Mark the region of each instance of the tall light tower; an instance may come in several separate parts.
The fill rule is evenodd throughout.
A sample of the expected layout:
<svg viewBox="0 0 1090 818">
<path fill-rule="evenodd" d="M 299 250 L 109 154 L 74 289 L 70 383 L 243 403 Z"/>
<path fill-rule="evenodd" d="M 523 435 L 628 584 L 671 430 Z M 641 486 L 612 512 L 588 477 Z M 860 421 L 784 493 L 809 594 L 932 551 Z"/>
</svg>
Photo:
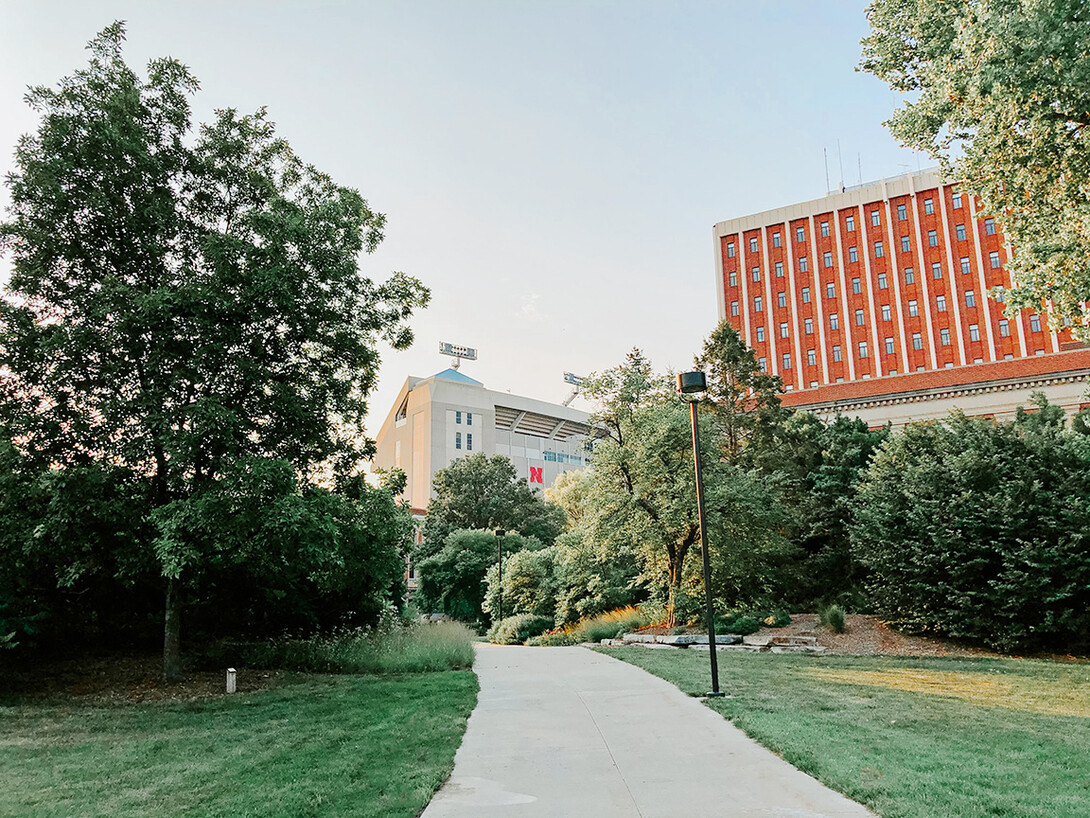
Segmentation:
<svg viewBox="0 0 1090 818">
<path fill-rule="evenodd" d="M 455 345 L 448 342 L 439 342 L 439 354 L 450 356 L 452 359 L 451 367 L 457 371 L 460 366 L 461 360 L 477 360 L 477 349 L 465 346 Z"/>
<path fill-rule="evenodd" d="M 563 401 L 561 405 L 567 407 L 579 394 L 583 381 L 583 377 L 575 375 L 569 372 L 563 373 L 564 382 L 569 384 L 573 387 L 572 391 L 567 398 Z"/>
</svg>

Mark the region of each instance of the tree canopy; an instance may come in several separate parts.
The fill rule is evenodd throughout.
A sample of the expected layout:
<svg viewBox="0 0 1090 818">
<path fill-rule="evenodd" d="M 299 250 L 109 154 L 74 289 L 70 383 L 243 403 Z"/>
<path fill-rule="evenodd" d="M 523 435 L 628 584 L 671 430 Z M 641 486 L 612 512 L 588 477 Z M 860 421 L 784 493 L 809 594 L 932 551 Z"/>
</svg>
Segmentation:
<svg viewBox="0 0 1090 818">
<path fill-rule="evenodd" d="M 0 386 L 0 411 L 10 437 L 29 460 L 57 468 L 101 463 L 147 483 L 147 501 L 157 534 L 152 547 L 166 581 L 168 609 L 211 547 L 200 526 L 186 524 L 187 537 L 177 536 L 179 519 L 194 520 L 186 508 L 212 510 L 257 460 L 276 460 L 303 477 L 350 474 L 374 449 L 361 432 L 368 392 L 375 383 L 380 340 L 402 349 L 413 340 L 405 319 L 428 302 L 429 293 L 416 279 L 397 273 L 378 285 L 361 273 L 357 257 L 380 243 L 385 220 L 361 196 L 299 159 L 262 109 L 246 116 L 227 108 L 193 133 L 189 101 L 199 84 L 182 62 L 167 58 L 150 61 L 144 80 L 122 58 L 123 24 L 115 23 L 90 42 L 91 63 L 53 87 L 32 88 L 26 99 L 42 115 L 37 131 L 21 138 L 7 182 L 12 202 L 10 217 L 0 225 L 0 245 L 14 260 L 9 289 L 0 302 L 0 366 L 9 373 Z M 168 649 L 178 629 L 168 612 Z M 255 474 L 274 475 L 279 467 L 261 467 Z"/>
<path fill-rule="evenodd" d="M 995 218 L 1016 250 L 1007 268 L 1016 284 L 1006 298 L 1011 308 L 1048 309 L 1052 327 L 1061 328 L 1067 320 L 1081 339 L 1090 339 L 1086 302 L 1090 299 L 1090 147 L 1086 128 L 1090 120 L 1090 9 L 1083 0 L 977 0 L 968 3 L 939 0 L 873 0 L 866 13 L 872 30 L 863 41 L 861 69 L 875 75 L 909 98 L 886 124 L 903 143 L 940 159 L 947 175 L 965 191 L 980 198 L 984 213 Z"/>
</svg>

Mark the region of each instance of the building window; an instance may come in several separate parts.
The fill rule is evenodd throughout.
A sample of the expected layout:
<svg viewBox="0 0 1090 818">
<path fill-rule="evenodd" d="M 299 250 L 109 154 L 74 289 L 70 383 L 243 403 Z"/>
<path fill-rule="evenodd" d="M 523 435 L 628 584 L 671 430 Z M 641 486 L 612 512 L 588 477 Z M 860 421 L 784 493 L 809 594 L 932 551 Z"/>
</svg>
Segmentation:
<svg viewBox="0 0 1090 818">
<path fill-rule="evenodd" d="M 933 199 L 929 198 L 924 200 L 924 210 L 925 214 L 932 215 L 934 212 L 934 206 Z"/>
<path fill-rule="evenodd" d="M 778 231 L 773 233 L 773 246 L 777 248 L 781 246 L 781 235 Z"/>
<path fill-rule="evenodd" d="M 809 349 L 807 352 L 807 364 L 811 366 L 816 365 L 816 351 L 813 349 Z"/>
<path fill-rule="evenodd" d="M 970 290 L 964 292 L 966 307 L 975 307 L 975 295 L 974 291 Z"/>
<path fill-rule="evenodd" d="M 905 204 L 899 204 L 897 207 L 897 216 L 899 221 L 903 221 L 907 219 L 907 212 Z"/>
<path fill-rule="evenodd" d="M 910 284 L 914 283 L 914 269 L 911 267 L 905 267 L 904 272 L 905 284 Z"/>
<path fill-rule="evenodd" d="M 885 340 L 885 350 L 887 354 L 893 354 L 895 350 L 894 341 L 893 337 L 887 337 Z"/>
<path fill-rule="evenodd" d="M 466 415 L 466 425 L 472 425 L 473 420 L 473 416 L 471 412 L 467 412 Z"/>
<path fill-rule="evenodd" d="M 798 243 L 805 243 L 805 231 L 803 227 L 798 227 L 796 231 L 796 239 Z"/>
<path fill-rule="evenodd" d="M 731 316 L 739 316 L 739 306 L 738 301 L 731 301 Z"/>
<path fill-rule="evenodd" d="M 1000 267 L 1000 261 L 999 254 L 996 250 L 989 253 L 989 259 L 990 265 L 992 269 L 996 269 Z"/>
<path fill-rule="evenodd" d="M 857 277 L 852 279 L 852 291 L 857 294 L 861 293 L 861 279 Z"/>
<path fill-rule="evenodd" d="M 462 437 L 461 432 L 455 432 L 455 449 L 462 449 Z"/>
<path fill-rule="evenodd" d="M 735 245 L 732 241 L 727 244 L 727 257 L 731 258 L 735 257 Z"/>
<path fill-rule="evenodd" d="M 864 311 L 861 309 L 855 310 L 855 321 L 856 325 L 860 326 L 864 325 L 865 319 Z"/>
<path fill-rule="evenodd" d="M 902 252 L 909 252 L 911 248 L 910 237 L 906 235 L 901 237 L 901 248 Z"/>
<path fill-rule="evenodd" d="M 822 221 L 820 228 L 822 237 L 828 237 L 830 234 L 829 221 Z"/>
<path fill-rule="evenodd" d="M 922 350 L 922 337 L 921 333 L 913 333 L 912 338 L 912 344 L 914 350 Z"/>
<path fill-rule="evenodd" d="M 940 294 L 936 298 L 936 308 L 938 312 L 946 312 L 946 302 L 945 295 Z"/>
<path fill-rule="evenodd" d="M 473 448 L 472 441 L 472 433 L 466 433 L 466 450 L 471 452 Z"/>
<path fill-rule="evenodd" d="M 788 324 L 785 322 L 781 322 L 779 326 L 780 332 L 780 336 L 783 338 L 789 338 Z"/>
<path fill-rule="evenodd" d="M 763 307 L 762 299 L 759 295 L 754 298 L 754 312 L 761 312 Z"/>
<path fill-rule="evenodd" d="M 942 279 L 942 271 L 940 262 L 933 262 L 931 266 L 932 273 L 933 275 L 933 279 Z"/>
<path fill-rule="evenodd" d="M 937 232 L 936 230 L 929 230 L 928 233 L 928 240 L 929 246 L 934 247 L 938 245 Z"/>
<path fill-rule="evenodd" d="M 783 261 L 776 261 L 775 264 L 775 271 L 776 277 L 784 277 L 783 265 Z"/>
<path fill-rule="evenodd" d="M 783 353 L 782 358 L 783 369 L 787 370 L 791 369 L 791 362 L 790 353 Z"/>
<path fill-rule="evenodd" d="M 872 226 L 880 226 L 880 215 L 878 210 L 871 210 L 871 220 Z"/>
<path fill-rule="evenodd" d="M 832 267 L 832 252 L 826 251 L 823 255 L 823 260 L 825 268 Z"/>
<path fill-rule="evenodd" d="M 786 294 L 784 291 L 780 291 L 777 296 L 778 302 L 778 306 L 782 308 L 786 306 Z"/>
<path fill-rule="evenodd" d="M 995 224 L 993 218 L 987 218 L 984 220 L 985 232 L 988 235 L 996 235 L 996 230 Z"/>
<path fill-rule="evenodd" d="M 887 277 L 886 273 L 879 273 L 877 278 L 878 284 L 879 289 L 887 289 L 888 287 Z"/>
<path fill-rule="evenodd" d="M 884 256 L 884 247 L 882 241 L 875 241 L 874 244 L 874 255 L 876 258 L 880 258 Z"/>
<path fill-rule="evenodd" d="M 1000 319 L 999 324 L 999 333 L 1001 337 L 1009 337 L 1010 333 L 1009 321 L 1006 319 Z"/>
<path fill-rule="evenodd" d="M 838 345 L 834 345 L 832 349 L 832 358 L 834 362 L 839 362 L 842 360 L 841 351 L 841 347 Z"/>
<path fill-rule="evenodd" d="M 891 321 L 891 308 L 889 304 L 881 305 L 881 315 L 883 321 Z"/>
<path fill-rule="evenodd" d="M 839 328 L 838 317 L 837 313 L 831 313 L 829 316 L 830 330 L 836 330 Z"/>
<path fill-rule="evenodd" d="M 918 315 L 917 301 L 913 300 L 908 301 L 909 316 L 913 317 Z"/>
<path fill-rule="evenodd" d="M 971 324 L 969 327 L 970 340 L 975 341 L 980 341 L 979 324 Z"/>
<path fill-rule="evenodd" d="M 857 247 L 853 246 L 849 248 L 849 262 L 858 262 L 858 254 Z"/>
<path fill-rule="evenodd" d="M 952 205 L 954 209 L 960 209 L 962 206 L 962 195 L 959 193 L 953 193 L 952 198 Z"/>
<path fill-rule="evenodd" d="M 750 251 L 755 253 L 758 249 L 758 241 L 756 237 L 751 237 L 749 241 L 750 241 Z"/>
<path fill-rule="evenodd" d="M 765 342 L 765 328 L 762 326 L 758 326 L 756 329 L 756 338 L 758 342 Z"/>
<path fill-rule="evenodd" d="M 759 357 L 758 360 L 759 368 L 761 372 L 767 372 L 767 362 L 765 357 Z"/>
<path fill-rule="evenodd" d="M 807 258 L 805 256 L 798 258 L 798 264 L 800 272 L 807 272 L 808 270 Z"/>
<path fill-rule="evenodd" d="M 1030 320 L 1030 326 L 1032 332 L 1041 332 L 1041 323 L 1039 315 L 1031 315 Z"/>
<path fill-rule="evenodd" d="M 868 358 L 868 351 L 867 342 L 863 341 L 858 343 L 859 358 L 864 359 Z"/>
<path fill-rule="evenodd" d="M 940 341 L 942 346 L 948 346 L 951 344 L 950 335 L 949 329 L 943 327 L 940 331 Z"/>
<path fill-rule="evenodd" d="M 835 284 L 831 282 L 826 284 L 826 297 L 831 299 L 835 297 Z"/>
<path fill-rule="evenodd" d="M 803 303 L 810 303 L 811 298 L 810 295 L 810 291 L 809 287 L 803 287 L 801 294 Z"/>
<path fill-rule="evenodd" d="M 730 287 L 736 287 L 738 282 L 737 281 L 737 273 L 734 269 L 728 272 L 729 282 Z"/>
<path fill-rule="evenodd" d="M 966 230 L 964 224 L 957 224 L 956 227 L 956 236 L 959 241 L 966 241 Z"/>
<path fill-rule="evenodd" d="M 753 282 L 760 282 L 760 267 L 754 266 L 751 271 L 751 277 Z"/>
<path fill-rule="evenodd" d="M 969 274 L 971 270 L 970 265 L 970 259 L 967 257 L 962 257 L 960 260 L 960 269 L 963 274 Z"/>
<path fill-rule="evenodd" d="M 995 295 L 995 300 L 999 303 L 1005 303 L 1005 291 L 1001 288 L 997 288 Z"/>
<path fill-rule="evenodd" d="M 804 332 L 808 335 L 813 334 L 813 322 L 812 318 L 805 318 L 804 321 Z"/>
<path fill-rule="evenodd" d="M 854 232 L 855 228 L 854 215 L 848 215 L 845 220 L 845 224 L 847 232 Z"/>
</svg>

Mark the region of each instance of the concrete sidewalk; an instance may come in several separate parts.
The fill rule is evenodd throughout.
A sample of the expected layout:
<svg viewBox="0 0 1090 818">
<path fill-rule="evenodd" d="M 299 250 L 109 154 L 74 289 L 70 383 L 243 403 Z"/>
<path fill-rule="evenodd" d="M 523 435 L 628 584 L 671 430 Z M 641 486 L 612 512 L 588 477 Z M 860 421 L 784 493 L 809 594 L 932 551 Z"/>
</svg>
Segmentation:
<svg viewBox="0 0 1090 818">
<path fill-rule="evenodd" d="M 675 818 L 754 816 L 766 818 L 875 818 L 867 809 L 830 790 L 755 743 L 713 711 L 671 685 L 635 667 L 582 648 L 540 648 L 479 646 L 475 668 L 481 683 L 480 698 L 456 757 L 453 774 L 422 815 L 426 818 L 487 818 L 491 816 L 548 816 L 552 818 Z"/>
</svg>

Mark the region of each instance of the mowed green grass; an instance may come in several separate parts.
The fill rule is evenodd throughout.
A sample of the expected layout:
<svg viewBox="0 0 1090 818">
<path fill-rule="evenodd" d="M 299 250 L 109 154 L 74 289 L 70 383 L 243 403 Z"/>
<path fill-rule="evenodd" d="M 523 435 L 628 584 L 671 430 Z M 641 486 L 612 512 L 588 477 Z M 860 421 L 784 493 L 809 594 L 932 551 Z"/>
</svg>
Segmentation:
<svg viewBox="0 0 1090 818">
<path fill-rule="evenodd" d="M 0 707 L 0 816 L 202 816 L 373 816 L 384 818 L 416 816 L 449 773 L 478 689 L 476 676 L 469 670 L 387 676 L 321 676 L 260 693 L 231 696 L 203 702 L 95 707 L 66 704 L 26 704 Z"/>
<path fill-rule="evenodd" d="M 709 705 L 764 745 L 832 788 L 869 806 L 883 818 L 1083 818 L 1090 815 L 1090 666 L 1014 659 L 926 659 L 883 657 L 821 657 L 720 653 L 720 686 L 728 698 L 707 700 Z M 696 696 L 711 686 L 708 653 L 621 648 L 602 651 L 648 670 Z M 724 759 L 724 775 L 729 775 L 729 760 Z"/>
</svg>

